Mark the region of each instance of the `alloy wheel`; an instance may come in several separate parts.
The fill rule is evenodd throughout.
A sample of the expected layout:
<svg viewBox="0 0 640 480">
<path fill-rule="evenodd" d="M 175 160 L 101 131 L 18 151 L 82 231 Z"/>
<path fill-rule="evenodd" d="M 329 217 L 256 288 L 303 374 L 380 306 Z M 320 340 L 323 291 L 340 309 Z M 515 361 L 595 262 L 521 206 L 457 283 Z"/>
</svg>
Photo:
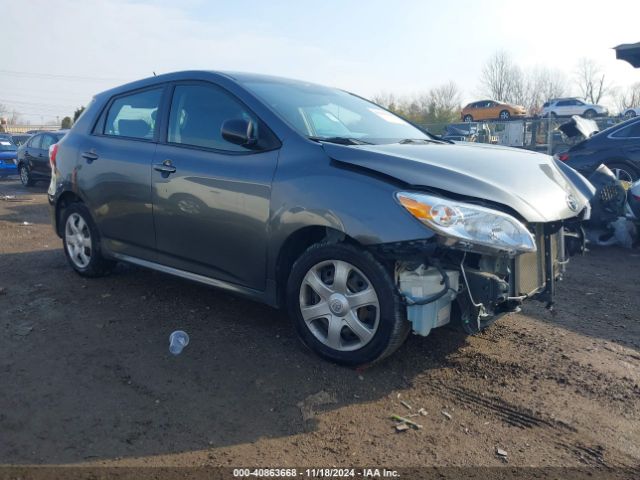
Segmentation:
<svg viewBox="0 0 640 480">
<path fill-rule="evenodd" d="M 22 184 L 25 185 L 25 186 L 29 184 L 29 173 L 26 166 L 21 164 L 19 173 Z"/>
<path fill-rule="evenodd" d="M 71 260 L 76 267 L 83 269 L 87 267 L 91 261 L 92 245 L 91 233 L 88 225 L 79 213 L 72 213 L 67 219 L 65 227 L 65 241 L 67 252 Z"/>
<path fill-rule="evenodd" d="M 380 305 L 377 293 L 364 273 L 350 263 L 339 260 L 329 260 L 318 263 L 308 270 L 302 282 L 299 294 L 299 303 L 301 314 L 308 329 L 321 343 L 337 351 L 352 351 L 361 348 L 370 342 L 378 329 L 380 317 Z"/>
</svg>

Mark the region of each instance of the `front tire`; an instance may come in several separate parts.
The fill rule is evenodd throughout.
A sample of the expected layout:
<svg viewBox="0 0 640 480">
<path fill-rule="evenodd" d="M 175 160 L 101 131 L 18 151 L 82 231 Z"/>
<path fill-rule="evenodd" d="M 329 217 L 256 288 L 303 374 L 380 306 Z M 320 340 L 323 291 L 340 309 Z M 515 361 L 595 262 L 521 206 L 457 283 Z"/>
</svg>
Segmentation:
<svg viewBox="0 0 640 480">
<path fill-rule="evenodd" d="M 298 334 L 305 344 L 325 359 L 344 365 L 354 366 L 374 363 L 388 356 L 401 346 L 410 331 L 410 324 L 406 319 L 406 313 L 391 276 L 385 267 L 368 252 L 350 245 L 322 243 L 310 246 L 293 265 L 287 286 L 287 307 Z"/>
<path fill-rule="evenodd" d="M 509 120 L 511 116 L 509 111 L 505 110 L 504 110 L 500 112 L 499 117 L 500 120 L 507 121 Z"/>
<path fill-rule="evenodd" d="M 28 187 L 33 186 L 34 182 L 34 181 L 29 168 L 26 164 L 20 162 L 19 167 L 19 174 L 21 182 L 23 186 Z"/>
<path fill-rule="evenodd" d="M 87 207 L 81 203 L 72 203 L 62 212 L 63 238 L 63 250 L 70 265 L 79 275 L 87 277 L 99 277 L 110 273 L 116 262 L 103 258 L 100 249 L 100 236 Z"/>
<path fill-rule="evenodd" d="M 596 112 L 592 109 L 588 109 L 588 110 L 584 112 L 583 117 L 588 119 L 592 119 L 596 117 Z"/>
<path fill-rule="evenodd" d="M 625 164 L 612 162 L 613 163 L 606 163 L 606 166 L 613 172 L 616 177 L 616 179 L 630 182 L 634 182 L 640 178 L 640 174 L 637 169 Z"/>
</svg>

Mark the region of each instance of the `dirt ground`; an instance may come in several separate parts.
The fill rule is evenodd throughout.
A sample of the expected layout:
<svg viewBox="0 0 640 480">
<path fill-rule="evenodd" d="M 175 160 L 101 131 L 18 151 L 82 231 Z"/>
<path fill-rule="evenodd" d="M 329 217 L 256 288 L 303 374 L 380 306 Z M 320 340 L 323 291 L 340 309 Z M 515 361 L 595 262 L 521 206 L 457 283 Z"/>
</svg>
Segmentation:
<svg viewBox="0 0 640 480">
<path fill-rule="evenodd" d="M 49 223 L 45 184 L 26 189 L 14 180 L 1 180 L 0 191 L 0 464 L 73 465 L 286 467 L 290 466 L 557 466 L 638 468 L 640 457 L 640 251 L 593 249 L 586 256 L 572 259 L 565 280 L 561 282 L 554 314 L 537 304 L 527 304 L 522 313 L 508 316 L 477 337 L 466 337 L 442 328 L 426 338 L 412 336 L 402 349 L 381 364 L 360 372 L 324 362 L 302 347 L 283 313 L 223 292 L 158 273 L 122 265 L 108 278 L 89 280 L 72 273 Z M 178 327 L 190 333 L 191 343 L 178 358 L 168 353 L 168 335 Z M 411 418 L 424 427 L 396 434 L 390 414 L 410 415 L 423 408 L 426 413 Z"/>
</svg>

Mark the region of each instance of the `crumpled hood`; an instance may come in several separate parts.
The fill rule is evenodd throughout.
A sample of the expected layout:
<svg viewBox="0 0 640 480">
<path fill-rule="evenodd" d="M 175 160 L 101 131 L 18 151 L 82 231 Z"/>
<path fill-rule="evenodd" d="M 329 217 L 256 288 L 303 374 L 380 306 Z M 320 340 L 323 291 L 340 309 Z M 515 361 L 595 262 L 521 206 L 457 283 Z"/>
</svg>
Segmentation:
<svg viewBox="0 0 640 480">
<path fill-rule="evenodd" d="M 509 207 L 516 211 L 529 222 L 547 222 L 574 217 L 587 205 L 588 200 L 560 170 L 551 156 L 518 149 L 471 143 L 443 144 L 403 144 L 348 146 L 324 143 L 323 147 L 329 156 L 334 160 L 385 174 L 413 186 L 430 187 L 470 197 L 492 201 Z"/>
<path fill-rule="evenodd" d="M 586 139 L 599 132 L 599 128 L 597 124 L 594 120 L 583 118 L 577 115 L 573 115 L 569 121 L 559 126 L 558 129 L 563 132 L 566 136 L 570 138 L 578 136 L 582 136 Z"/>
</svg>

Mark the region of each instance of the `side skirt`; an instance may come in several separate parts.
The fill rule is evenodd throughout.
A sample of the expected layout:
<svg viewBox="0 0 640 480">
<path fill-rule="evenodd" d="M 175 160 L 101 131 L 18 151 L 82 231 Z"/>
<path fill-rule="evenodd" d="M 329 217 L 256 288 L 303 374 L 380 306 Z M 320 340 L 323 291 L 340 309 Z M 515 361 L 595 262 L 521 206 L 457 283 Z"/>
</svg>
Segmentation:
<svg viewBox="0 0 640 480">
<path fill-rule="evenodd" d="M 132 264 L 189 280 L 225 290 L 251 299 L 275 307 L 275 295 L 271 293 L 272 287 L 263 292 L 220 280 L 153 262 L 135 257 L 119 253 L 110 252 L 110 256 L 119 261 Z M 272 286 L 269 281 L 268 286 Z"/>
</svg>

